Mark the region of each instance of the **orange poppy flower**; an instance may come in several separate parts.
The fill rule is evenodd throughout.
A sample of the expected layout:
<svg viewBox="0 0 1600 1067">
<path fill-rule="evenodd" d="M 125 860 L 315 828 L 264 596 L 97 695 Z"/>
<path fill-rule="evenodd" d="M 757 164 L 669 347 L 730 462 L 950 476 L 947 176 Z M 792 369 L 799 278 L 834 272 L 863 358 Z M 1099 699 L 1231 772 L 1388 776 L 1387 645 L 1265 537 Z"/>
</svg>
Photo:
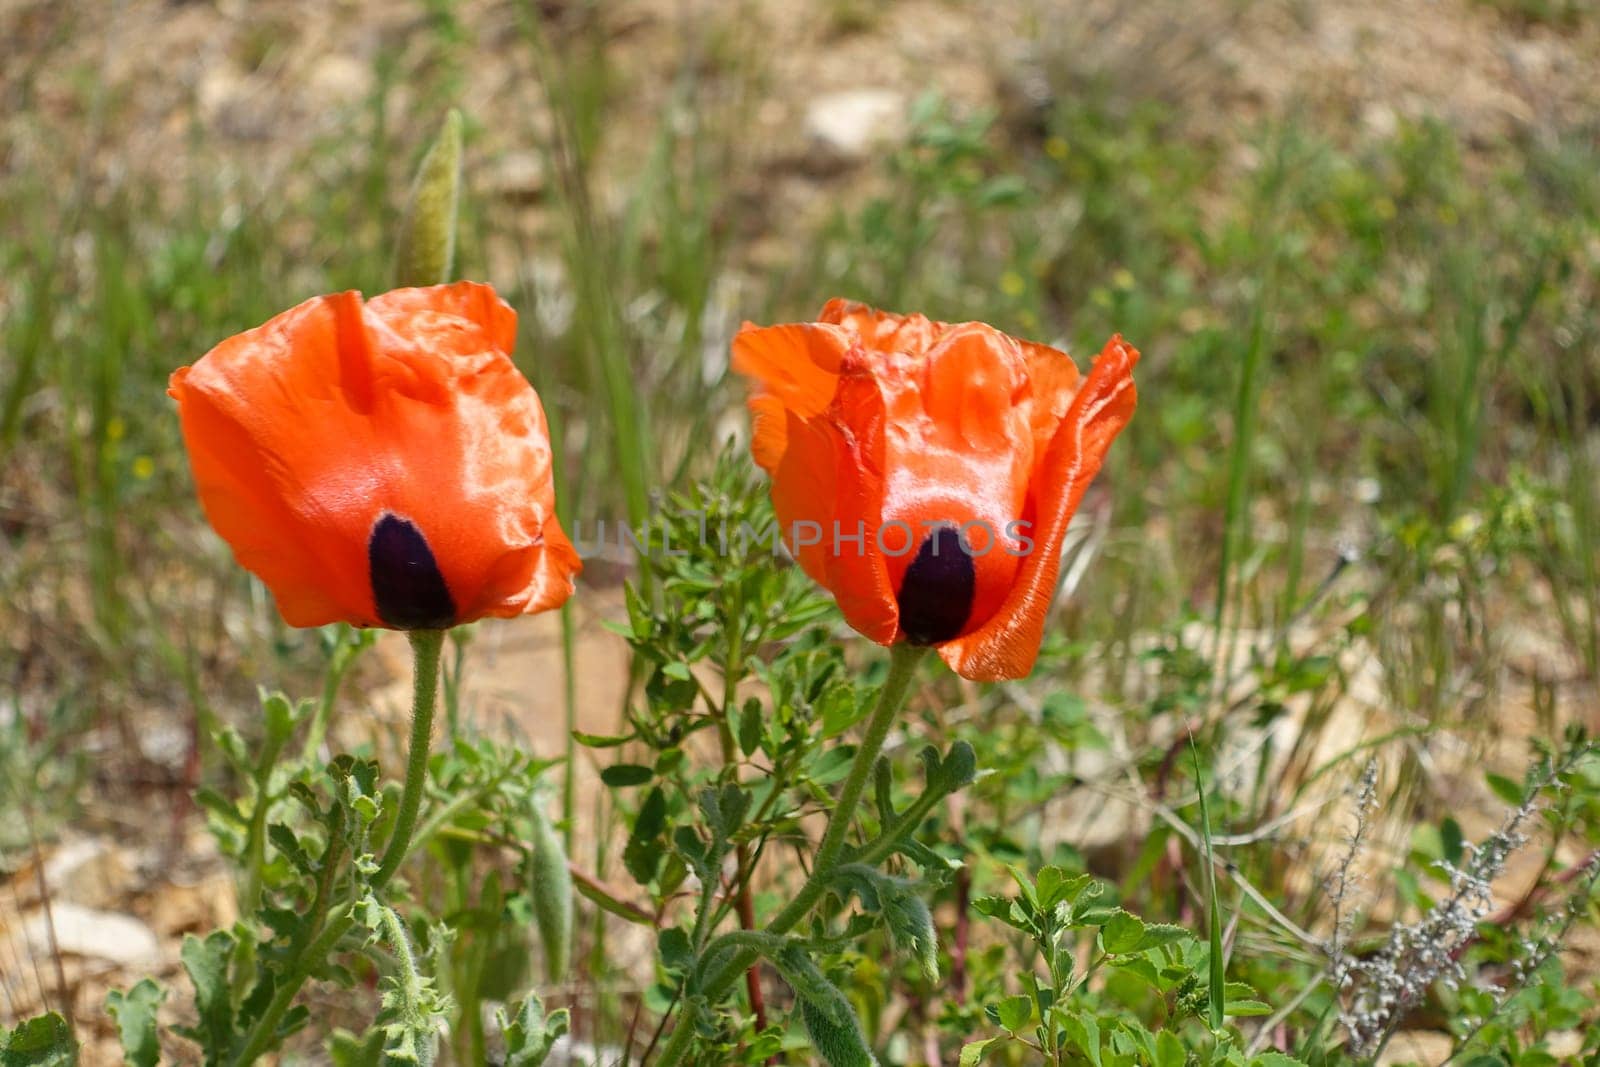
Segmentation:
<svg viewBox="0 0 1600 1067">
<path fill-rule="evenodd" d="M 391 291 L 366 302 L 354 291 L 316 297 L 218 345 L 193 365 L 176 371 L 170 381 L 201 502 L 212 527 L 229 543 L 238 562 L 264 580 L 291 626 L 317 626 L 337 621 L 399 629 L 439 629 L 489 616 L 506 617 L 554 608 L 567 600 L 582 564 L 555 517 L 550 444 L 541 401 L 509 358 L 517 316 L 486 284 L 464 283 Z"/>
<path fill-rule="evenodd" d="M 828 302 L 817 321 L 760 328 L 746 324 L 733 341 L 733 366 L 758 384 L 752 399 L 754 458 L 772 477 L 772 498 L 785 540 L 808 575 L 831 591 L 850 625 L 881 645 L 902 640 L 932 646 L 961 676 L 981 680 L 1022 678 L 1033 668 L 1057 580 L 1062 542 L 1069 521 L 1113 440 L 1132 416 L 1137 396 L 1131 374 L 1139 353 L 1116 336 L 1108 343 L 1085 380 L 1066 354 L 1043 345 L 1014 339 L 982 323 L 945 324 L 918 315 L 898 316 L 839 299 Z"/>
</svg>

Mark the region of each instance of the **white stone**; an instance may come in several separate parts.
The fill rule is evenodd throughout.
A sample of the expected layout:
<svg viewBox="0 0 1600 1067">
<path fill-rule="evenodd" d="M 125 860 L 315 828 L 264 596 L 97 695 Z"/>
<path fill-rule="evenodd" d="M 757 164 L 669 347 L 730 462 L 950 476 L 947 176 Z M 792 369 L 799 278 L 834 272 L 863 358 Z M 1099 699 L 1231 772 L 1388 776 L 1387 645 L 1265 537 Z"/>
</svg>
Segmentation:
<svg viewBox="0 0 1600 1067">
<path fill-rule="evenodd" d="M 874 147 L 899 140 L 904 134 L 906 123 L 906 102 L 902 93 L 887 89 L 857 89 L 827 93 L 814 98 L 807 108 L 803 125 L 805 135 L 814 147 L 843 162 L 857 162 L 865 159 Z"/>
<path fill-rule="evenodd" d="M 48 959 L 52 951 L 51 925 L 54 930 L 54 946 L 65 956 L 75 956 L 105 961 L 122 966 L 155 963 L 160 953 L 158 938 L 148 926 L 133 916 L 88 908 L 65 901 L 53 902 L 48 920 L 42 909 L 30 916 L 23 930 L 29 953 L 36 959 Z"/>
</svg>

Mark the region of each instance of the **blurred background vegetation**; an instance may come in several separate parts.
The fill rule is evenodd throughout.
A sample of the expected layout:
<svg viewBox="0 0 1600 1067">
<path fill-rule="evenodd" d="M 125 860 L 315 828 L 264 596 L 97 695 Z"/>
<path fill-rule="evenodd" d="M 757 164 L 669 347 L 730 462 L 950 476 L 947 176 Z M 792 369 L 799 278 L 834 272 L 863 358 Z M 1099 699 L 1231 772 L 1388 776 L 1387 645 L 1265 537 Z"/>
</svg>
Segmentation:
<svg viewBox="0 0 1600 1067">
<path fill-rule="evenodd" d="M 255 682 L 314 691 L 326 639 L 288 630 L 199 518 L 165 385 L 170 370 L 298 300 L 337 288 L 381 289 L 404 184 L 445 109 L 458 105 L 469 123 L 460 274 L 492 282 L 522 315 L 517 359 L 543 396 L 557 439 L 559 494 L 569 525 L 647 516 L 654 492 L 705 476 L 744 416 L 725 353 L 738 322 L 807 318 L 833 294 L 954 321 L 976 317 L 1089 358 L 1113 331 L 1139 346 L 1141 407 L 1078 523 L 1071 590 L 1032 680 L 980 693 L 945 678 L 939 729 L 976 740 L 982 764 L 999 770 L 947 829 L 1003 880 L 1002 862 L 1087 867 L 1123 886 L 1141 912 L 1184 920 L 1186 874 L 1144 885 L 1171 838 L 1164 811 L 1194 822 L 1192 780 L 1171 753 L 1185 726 L 1197 732 L 1226 804 L 1211 817 L 1240 875 L 1306 928 L 1324 921 L 1324 851 L 1346 830 L 1341 798 L 1370 753 L 1382 756 L 1381 869 L 1450 856 L 1502 817 L 1483 769 L 1520 779 L 1534 742 L 1600 719 L 1600 10 L 1588 0 L 1069 3 L 637 2 L 45 3 L 0 4 L 0 850 L 3 906 L 27 910 L 23 879 L 60 840 L 107 834 L 142 856 L 192 854 L 198 823 L 186 794 L 223 769 L 198 741 L 204 723 L 252 710 Z M 59 995 L 52 963 L 15 946 L 0 952 L 8 1015 Z M 1550 834 L 1517 895 L 1594 848 L 1595 825 Z M 564 750 L 561 705 L 542 700 L 516 726 L 544 756 Z M 1318 967 L 1247 923 L 1239 951 L 1263 967 Z M 1427 882 L 1381 875 L 1373 889 L 1390 917 L 1427 905 Z M 600 605 L 630 571 L 626 558 L 592 561 L 586 589 Z M 616 642 L 587 616 L 566 631 L 574 644 Z M 1592 936 L 1565 958 L 1577 976 L 1593 972 Z M 598 732 L 617 715 L 614 702 L 578 712 Z M 381 660 L 358 679 L 374 692 L 391 680 Z"/>
</svg>

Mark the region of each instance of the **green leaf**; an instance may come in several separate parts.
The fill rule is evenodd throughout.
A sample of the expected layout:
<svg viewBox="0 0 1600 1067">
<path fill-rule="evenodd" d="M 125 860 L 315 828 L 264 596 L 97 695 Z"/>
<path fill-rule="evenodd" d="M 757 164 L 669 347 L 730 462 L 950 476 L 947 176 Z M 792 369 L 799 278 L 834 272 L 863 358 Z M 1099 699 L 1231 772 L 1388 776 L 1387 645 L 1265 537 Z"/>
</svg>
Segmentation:
<svg viewBox="0 0 1600 1067">
<path fill-rule="evenodd" d="M 131 1067 L 154 1067 L 159 1062 L 160 1048 L 156 1012 L 166 996 L 165 991 L 151 979 L 147 978 L 140 981 L 125 994 L 119 990 L 109 991 L 106 1000 L 107 1010 L 117 1024 L 126 1063 Z"/>
<path fill-rule="evenodd" d="M 884 917 L 895 948 L 907 957 L 916 960 L 924 976 L 930 980 L 936 980 L 939 974 L 938 967 L 937 935 L 929 907 L 916 887 L 907 885 L 885 898 Z"/>
<path fill-rule="evenodd" d="M 664 852 L 659 839 L 666 825 L 667 807 L 664 793 L 659 786 L 652 789 L 647 795 L 624 850 L 624 864 L 639 884 L 646 884 L 654 878 Z"/>
<path fill-rule="evenodd" d="M 958 1067 L 978 1067 L 987 1050 L 998 1043 L 1008 1039 L 1000 1037 L 995 1037 L 968 1043 L 962 1047 L 958 1061 Z"/>
<path fill-rule="evenodd" d="M 1199 761 L 1199 753 L 1190 737 L 1190 751 L 1194 764 L 1201 820 L 1201 829 L 1208 901 L 1209 980 L 1208 989 L 1209 1022 L 1212 1030 L 1221 1030 L 1226 1015 L 1225 962 L 1223 953 L 1221 909 L 1216 887 L 1215 872 L 1205 784 Z"/>
<path fill-rule="evenodd" d="M 52 1012 L 26 1020 L 10 1030 L 0 1029 L 0 1067 L 74 1067 L 78 1062 L 77 1043 L 65 1019 L 59 1014 Z"/>
<path fill-rule="evenodd" d="M 185 937 L 180 953 L 182 964 L 194 987 L 198 1019 L 197 1026 L 180 1030 L 201 1045 L 207 1065 L 225 1062 L 231 1057 L 236 1036 L 234 1012 L 229 981 L 229 969 L 236 941 L 227 931 L 214 931 L 203 941 L 191 934 Z"/>
<path fill-rule="evenodd" d="M 494 1015 L 504 1037 L 506 1048 L 505 1067 L 540 1067 L 548 1057 L 555 1042 L 568 1031 L 570 1019 L 567 1009 L 563 1008 L 546 1016 L 540 998 L 531 991 L 515 1008 L 509 1017 L 504 1009 L 498 1009 Z"/>
<path fill-rule="evenodd" d="M 601 772 L 602 781 L 608 786 L 615 788 L 631 787 L 648 783 L 654 776 L 654 771 L 649 767 L 636 764 L 615 764 L 605 768 Z"/>
<path fill-rule="evenodd" d="M 1073 1042 L 1084 1054 L 1093 1067 L 1101 1067 L 1100 1031 L 1097 1020 L 1089 1011 L 1066 1015 L 1061 1021 L 1062 1027 Z"/>
<path fill-rule="evenodd" d="M 1145 927 L 1141 919 L 1127 911 L 1118 909 L 1101 930 L 1102 943 L 1105 951 L 1112 954 L 1128 953 L 1137 949 L 1143 938 Z"/>
<path fill-rule="evenodd" d="M 635 738 L 635 734 L 619 735 L 601 735 L 572 730 L 572 736 L 576 742 L 586 747 L 601 749 L 604 748 L 619 747 L 626 744 Z"/>
<path fill-rule="evenodd" d="M 1503 802 L 1513 807 L 1520 807 L 1523 802 L 1525 793 L 1523 785 L 1506 776 L 1494 773 L 1488 773 L 1485 777 L 1486 782 L 1490 788 Z"/>
<path fill-rule="evenodd" d="M 1251 1060 L 1253 1067 L 1307 1067 L 1304 1061 L 1278 1051 L 1267 1051 L 1259 1054 Z"/>
<path fill-rule="evenodd" d="M 381 1067 L 383 1060 L 383 1045 L 384 1033 L 381 1028 L 374 1028 L 360 1037 L 341 1029 L 336 1029 L 331 1035 L 327 1044 L 329 1057 L 334 1067 Z"/>
<path fill-rule="evenodd" d="M 1019 1032 L 1025 1028 L 1033 1018 L 1035 1003 L 1031 996 L 1024 994 L 1018 994 L 1006 998 L 996 1006 L 998 1020 L 1001 1026 L 1014 1033 Z"/>
<path fill-rule="evenodd" d="M 1169 1030 L 1163 1030 L 1156 1037 L 1155 1048 L 1154 1067 L 1184 1067 L 1187 1059 L 1187 1054 L 1181 1040 Z"/>
<path fill-rule="evenodd" d="M 740 715 L 738 731 L 738 740 L 741 751 L 747 757 L 751 756 L 760 746 L 762 736 L 763 718 L 762 706 L 758 698 L 750 698 L 745 704 Z"/>
<path fill-rule="evenodd" d="M 1454 817 L 1446 816 L 1439 826 L 1442 858 L 1452 865 L 1459 865 L 1464 847 L 1464 835 L 1459 823 Z"/>
<path fill-rule="evenodd" d="M 447 115 L 440 133 L 421 163 L 410 193 L 396 244 L 395 287 L 439 285 L 449 281 L 453 270 L 462 147 L 462 117 L 453 108 Z"/>
<path fill-rule="evenodd" d="M 660 931 L 658 938 L 658 950 L 663 966 L 670 974 L 686 974 L 693 963 L 693 951 L 688 934 L 679 927 L 668 927 Z"/>
<path fill-rule="evenodd" d="M 529 890 L 544 956 L 546 977 L 552 984 L 566 979 L 572 946 L 574 909 L 573 884 L 561 840 L 545 813 L 541 802 L 536 796 L 529 804 L 531 839 L 529 845 Z"/>
<path fill-rule="evenodd" d="M 1144 951 L 1177 941 L 1194 939 L 1194 934 L 1184 927 L 1171 924 L 1155 923 L 1146 923 L 1139 943 L 1134 951 Z"/>
</svg>

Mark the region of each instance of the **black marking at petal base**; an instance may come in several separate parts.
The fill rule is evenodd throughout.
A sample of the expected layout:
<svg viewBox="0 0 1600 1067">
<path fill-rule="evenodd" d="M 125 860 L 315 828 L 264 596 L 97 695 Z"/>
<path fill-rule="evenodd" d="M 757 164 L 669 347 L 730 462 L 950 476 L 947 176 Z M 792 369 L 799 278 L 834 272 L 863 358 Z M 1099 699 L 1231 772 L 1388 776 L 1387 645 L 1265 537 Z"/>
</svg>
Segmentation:
<svg viewBox="0 0 1600 1067">
<path fill-rule="evenodd" d="M 898 595 L 901 628 L 912 645 L 930 645 L 950 640 L 960 635 L 971 612 L 974 599 L 976 579 L 974 563 L 964 547 L 958 530 L 952 526 L 940 526 L 929 534 L 905 572 Z"/>
<path fill-rule="evenodd" d="M 386 512 L 374 526 L 368 544 L 369 573 L 378 616 L 386 625 L 400 629 L 443 629 L 456 622 L 456 608 L 436 560 L 423 534 L 412 522 Z"/>
</svg>

